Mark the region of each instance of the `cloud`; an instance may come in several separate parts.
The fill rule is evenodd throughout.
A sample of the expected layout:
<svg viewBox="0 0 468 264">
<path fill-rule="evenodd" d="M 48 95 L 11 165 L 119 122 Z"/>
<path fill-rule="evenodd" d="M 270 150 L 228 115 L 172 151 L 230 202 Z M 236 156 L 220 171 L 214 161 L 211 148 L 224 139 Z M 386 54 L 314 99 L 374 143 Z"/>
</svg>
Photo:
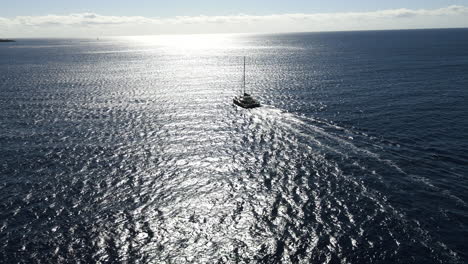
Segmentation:
<svg viewBox="0 0 468 264">
<path fill-rule="evenodd" d="M 121 24 L 156 24 L 159 22 L 155 19 L 151 19 L 137 16 L 104 16 L 92 13 L 79 13 L 81 14 L 59 15 L 35 16 L 20 16 L 10 19 L 0 18 L 0 23 L 6 23 L 10 25 L 31 26 L 75 26 L 98 25 Z"/>
<path fill-rule="evenodd" d="M 367 12 L 324 13 L 306 14 L 302 13 L 286 14 L 277 14 L 258 16 L 245 14 L 225 16 L 180 16 L 168 18 L 151 18 L 139 16 L 106 16 L 93 13 L 82 13 L 65 15 L 21 16 L 10 18 L 0 17 L 0 34 L 4 34 L 19 32 L 30 32 L 34 28 L 37 32 L 62 33 L 72 30 L 93 30 L 108 31 L 110 35 L 142 34 L 175 33 L 191 33 L 250 32 L 313 31 L 401 28 L 438 27 L 468 27 L 468 7 L 454 6 L 436 9 L 422 9 L 414 10 L 405 8 Z"/>
</svg>

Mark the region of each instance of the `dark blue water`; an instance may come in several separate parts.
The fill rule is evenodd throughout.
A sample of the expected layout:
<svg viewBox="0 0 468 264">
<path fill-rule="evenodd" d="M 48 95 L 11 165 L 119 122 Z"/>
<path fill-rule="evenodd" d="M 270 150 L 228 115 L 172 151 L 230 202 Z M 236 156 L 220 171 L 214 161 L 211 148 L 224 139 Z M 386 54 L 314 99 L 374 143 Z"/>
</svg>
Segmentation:
<svg viewBox="0 0 468 264">
<path fill-rule="evenodd" d="M 468 131 L 468 30 L 437 30 L 323 33 L 271 35 L 218 35 L 108 38 L 97 41 L 89 39 L 22 39 L 15 43 L 0 43 L 0 263 L 98 262 L 159 263 L 236 263 L 466 263 L 468 259 Z M 232 98 L 241 87 L 243 55 L 247 57 L 247 87 L 265 105 L 260 109 L 246 110 L 232 106 Z"/>
</svg>

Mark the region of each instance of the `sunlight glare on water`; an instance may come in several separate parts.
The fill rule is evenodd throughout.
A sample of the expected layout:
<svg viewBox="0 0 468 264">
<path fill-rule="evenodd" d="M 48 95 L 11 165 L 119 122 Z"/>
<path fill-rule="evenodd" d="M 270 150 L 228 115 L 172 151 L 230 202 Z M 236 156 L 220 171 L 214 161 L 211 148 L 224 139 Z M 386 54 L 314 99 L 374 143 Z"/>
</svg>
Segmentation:
<svg viewBox="0 0 468 264">
<path fill-rule="evenodd" d="M 221 50 L 230 50 L 242 47 L 236 41 L 235 35 L 229 34 L 216 34 L 218 35 L 208 34 L 206 35 L 201 34 L 197 35 L 171 35 L 149 36 L 138 36 L 126 37 L 122 38 L 132 42 L 137 45 L 141 45 L 149 47 L 160 47 L 165 49 L 170 53 L 179 53 L 185 55 L 193 55 L 197 53 L 205 54 L 208 52 L 218 52 Z"/>
<path fill-rule="evenodd" d="M 80 262 L 207 263 L 463 263 L 465 245 L 458 243 L 467 231 L 463 227 L 463 212 L 467 213 L 464 171 L 461 148 L 447 138 L 445 144 L 427 143 L 430 123 L 442 118 L 407 127 L 408 120 L 418 120 L 427 115 L 417 111 L 397 112 L 411 103 L 390 108 L 394 94 L 407 92 L 405 83 L 411 82 L 424 98 L 426 87 L 437 88 L 417 66 L 400 72 L 402 66 L 392 60 L 400 51 L 387 47 L 384 52 L 373 44 L 372 38 L 384 34 L 396 39 L 391 44 L 403 49 L 402 38 L 419 44 L 417 34 L 402 37 L 396 33 L 343 33 L 270 35 L 205 35 L 128 37 L 93 40 L 28 40 L 0 48 L 0 143 L 2 149 L 0 182 L 0 259 L 9 262 Z M 447 115 L 459 116 L 466 81 L 466 60 L 451 69 L 452 79 L 447 85 L 460 96 L 432 98 L 413 104 L 424 110 L 426 101 L 443 109 L 450 104 Z M 264 104 L 260 109 L 245 110 L 232 105 L 232 99 L 242 85 L 242 56 L 247 56 L 247 89 Z M 451 129 L 438 134 L 456 133 L 464 125 L 451 122 Z M 401 136 L 398 124 L 415 135 L 416 139 Z M 422 64 L 433 62 L 423 55 L 418 57 Z M 446 46 L 441 44 L 438 51 L 443 58 Z M 430 160 L 437 155 L 445 160 L 440 163 Z M 432 148 L 424 152 L 422 148 L 431 144 Z M 426 160 L 423 153 L 434 153 Z M 393 78 L 393 86 L 384 86 Z M 446 184 L 450 180 L 461 184 Z"/>
</svg>

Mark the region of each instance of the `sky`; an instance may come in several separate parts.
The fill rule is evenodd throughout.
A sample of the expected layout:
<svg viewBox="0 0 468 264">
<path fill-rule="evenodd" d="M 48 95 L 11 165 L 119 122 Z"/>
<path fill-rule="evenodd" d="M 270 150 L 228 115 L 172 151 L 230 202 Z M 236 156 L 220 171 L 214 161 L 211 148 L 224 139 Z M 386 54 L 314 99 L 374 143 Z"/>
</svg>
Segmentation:
<svg viewBox="0 0 468 264">
<path fill-rule="evenodd" d="M 468 0 L 384 0 L 347 0 L 286 0 L 241 0 L 231 1 L 201 0 L 197 1 L 181 0 L 164 1 L 152 0 L 82 0 L 78 1 L 54 0 L 33 1 L 29 0 L 0 0 L 0 38 L 11 37 L 79 37 L 141 35 L 174 34 L 241 33 L 265 33 L 331 31 L 399 29 L 468 27 Z"/>
</svg>

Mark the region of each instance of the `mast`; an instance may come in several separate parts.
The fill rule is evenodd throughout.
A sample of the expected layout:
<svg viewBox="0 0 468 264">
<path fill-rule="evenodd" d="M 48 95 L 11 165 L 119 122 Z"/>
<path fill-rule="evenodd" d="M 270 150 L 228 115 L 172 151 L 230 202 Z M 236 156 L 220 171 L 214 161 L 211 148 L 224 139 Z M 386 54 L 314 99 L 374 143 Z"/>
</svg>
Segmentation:
<svg viewBox="0 0 468 264">
<path fill-rule="evenodd" d="M 245 94 L 245 78 L 246 80 L 245 71 L 245 55 L 243 59 L 244 59 L 243 75 L 243 94 Z"/>
</svg>

